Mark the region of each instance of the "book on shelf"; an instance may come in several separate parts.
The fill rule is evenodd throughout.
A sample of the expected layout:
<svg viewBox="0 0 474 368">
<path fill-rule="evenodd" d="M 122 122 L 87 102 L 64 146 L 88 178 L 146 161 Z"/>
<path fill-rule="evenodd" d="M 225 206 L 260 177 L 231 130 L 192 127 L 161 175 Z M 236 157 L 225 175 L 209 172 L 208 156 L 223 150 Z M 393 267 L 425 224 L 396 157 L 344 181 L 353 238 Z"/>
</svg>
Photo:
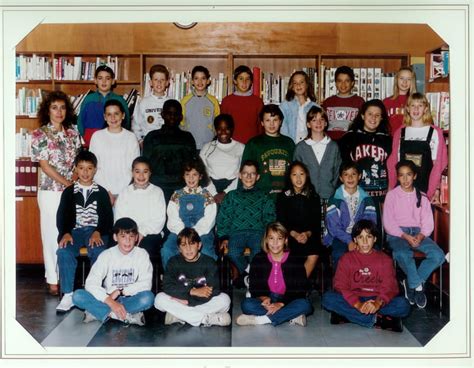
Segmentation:
<svg viewBox="0 0 474 368">
<path fill-rule="evenodd" d="M 415 74 L 416 80 L 416 88 L 417 92 L 424 93 L 425 93 L 425 64 L 423 63 L 418 63 L 416 64 L 412 64 L 412 68 Z"/>
<path fill-rule="evenodd" d="M 51 80 L 52 67 L 51 66 L 50 58 L 45 56 L 37 56 L 36 54 L 30 55 L 32 56 L 20 55 L 16 56 L 15 61 L 15 66 L 16 80 L 20 82 L 21 81 L 38 80 Z"/>
<path fill-rule="evenodd" d="M 16 158 L 25 157 L 30 157 L 31 155 L 31 134 L 28 129 L 22 128 L 20 128 L 20 130 L 15 136 L 15 156 Z"/>
<path fill-rule="evenodd" d="M 80 108 L 82 103 L 87 95 L 94 92 L 90 89 L 88 89 L 85 93 L 77 95 L 78 96 L 69 96 L 70 98 L 71 103 L 72 103 L 75 114 L 78 116 L 80 112 Z"/>
<path fill-rule="evenodd" d="M 40 88 L 32 88 L 22 87 L 17 91 L 15 111 L 16 109 L 16 115 L 25 115 L 29 117 L 36 117 L 39 107 L 42 101 L 45 97 L 48 92 Z"/>
<path fill-rule="evenodd" d="M 444 74 L 444 70 L 443 57 L 441 53 L 431 53 L 430 56 L 429 67 L 430 69 L 429 80 L 432 81 L 437 78 L 441 78 L 445 76 Z"/>
<path fill-rule="evenodd" d="M 426 97 L 430 105 L 430 109 L 433 120 L 433 124 L 443 130 L 448 130 L 450 125 L 450 99 L 449 92 L 430 92 L 426 93 Z"/>
<path fill-rule="evenodd" d="M 449 204 L 449 185 L 448 168 L 446 168 L 443 172 L 441 176 L 440 193 L 440 200 L 441 204 Z"/>
<path fill-rule="evenodd" d="M 54 80 L 93 80 L 95 76 L 95 71 L 98 66 L 103 65 L 109 66 L 115 72 L 116 79 L 119 79 L 120 65 L 118 57 L 112 56 L 102 57 L 98 56 L 93 59 L 85 60 L 86 56 L 75 56 L 71 57 L 67 56 L 60 56 L 53 59 Z"/>
<path fill-rule="evenodd" d="M 261 97 L 261 69 L 258 67 L 253 67 L 252 74 L 253 72 L 253 83 L 252 87 L 253 91 L 253 94 L 259 97 Z"/>
<path fill-rule="evenodd" d="M 131 91 L 123 95 L 123 97 L 125 100 L 127 104 L 129 110 L 130 116 L 133 116 L 133 113 L 136 105 L 138 101 L 138 98 L 139 94 L 137 89 L 133 88 L 132 87 Z"/>
<path fill-rule="evenodd" d="M 28 158 L 23 158 L 15 160 L 15 186 L 16 194 L 36 193 L 38 184 L 38 163 L 32 161 Z"/>
</svg>

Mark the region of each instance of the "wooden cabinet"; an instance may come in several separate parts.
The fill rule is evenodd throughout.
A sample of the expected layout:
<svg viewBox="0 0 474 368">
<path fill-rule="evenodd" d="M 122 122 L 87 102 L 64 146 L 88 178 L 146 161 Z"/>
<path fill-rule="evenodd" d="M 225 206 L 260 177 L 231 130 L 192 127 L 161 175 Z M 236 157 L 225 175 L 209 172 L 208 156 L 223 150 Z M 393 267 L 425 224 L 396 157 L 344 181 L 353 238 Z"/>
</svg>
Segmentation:
<svg viewBox="0 0 474 368">
<path fill-rule="evenodd" d="M 39 264 L 43 263 L 42 246 L 40 232 L 40 223 L 39 210 L 36 196 L 23 196 L 21 197 L 16 197 L 16 262 L 23 264 Z"/>
</svg>

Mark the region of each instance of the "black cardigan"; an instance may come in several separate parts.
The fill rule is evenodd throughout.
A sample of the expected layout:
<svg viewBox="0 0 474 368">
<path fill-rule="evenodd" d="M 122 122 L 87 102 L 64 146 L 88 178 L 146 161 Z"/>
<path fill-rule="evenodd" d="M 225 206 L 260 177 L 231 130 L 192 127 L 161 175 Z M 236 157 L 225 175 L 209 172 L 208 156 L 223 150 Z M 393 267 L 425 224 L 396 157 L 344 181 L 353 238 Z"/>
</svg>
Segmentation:
<svg viewBox="0 0 474 368">
<path fill-rule="evenodd" d="M 282 302 L 286 305 L 293 300 L 306 297 L 306 295 L 309 290 L 309 284 L 304 266 L 300 261 L 300 260 L 294 257 L 290 254 L 286 261 L 281 266 L 286 287 L 286 291 Z M 269 296 L 270 294 L 270 290 L 268 284 L 268 279 L 271 271 L 272 265 L 268 259 L 266 252 L 261 252 L 253 258 L 250 268 L 249 281 L 249 290 L 252 296 L 252 297 Z"/>
</svg>

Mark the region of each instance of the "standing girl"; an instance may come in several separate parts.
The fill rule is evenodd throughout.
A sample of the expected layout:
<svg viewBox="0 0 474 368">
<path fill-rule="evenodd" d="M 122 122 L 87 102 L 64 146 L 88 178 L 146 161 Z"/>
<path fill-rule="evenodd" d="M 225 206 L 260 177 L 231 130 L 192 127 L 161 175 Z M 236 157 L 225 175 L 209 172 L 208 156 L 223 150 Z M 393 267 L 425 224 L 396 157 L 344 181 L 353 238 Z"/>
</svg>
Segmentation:
<svg viewBox="0 0 474 368">
<path fill-rule="evenodd" d="M 149 182 L 151 175 L 150 163 L 147 158 L 140 156 L 135 159 L 132 164 L 132 183 L 123 190 L 119 195 L 115 204 L 115 220 L 125 217 L 132 218 L 138 225 L 138 240 L 137 245 L 147 250 L 150 257 L 154 256 L 158 256 L 162 243 L 162 233 L 166 220 L 166 205 L 163 190 Z"/>
<path fill-rule="evenodd" d="M 306 138 L 307 134 L 306 121 L 306 117 L 307 113 L 312 106 L 317 106 L 313 87 L 308 75 L 302 71 L 296 71 L 291 75 L 288 86 L 288 90 L 286 96 L 286 100 L 281 103 L 280 108 L 284 116 L 283 122 L 280 133 L 287 136 L 291 137 L 296 144 Z"/>
<path fill-rule="evenodd" d="M 420 93 L 414 93 L 408 97 L 404 120 L 404 126 L 400 128 L 394 133 L 393 140 L 392 153 L 387 162 L 389 178 L 389 188 L 393 188 L 397 182 L 397 174 L 395 168 L 396 163 L 404 158 L 413 161 L 417 167 L 417 177 L 415 182 L 415 186 L 427 195 L 432 204 L 440 204 L 440 188 L 441 175 L 448 163 L 447 148 L 443 133 L 441 129 L 433 125 L 433 122 L 428 101 L 424 95 Z"/>
<path fill-rule="evenodd" d="M 412 305 L 416 304 L 420 308 L 424 308 L 427 302 L 424 290 L 424 284 L 433 271 L 444 262 L 445 256 L 442 250 L 430 237 L 434 227 L 433 213 L 428 198 L 416 187 L 417 169 L 416 165 L 410 160 L 401 160 L 396 166 L 396 172 L 399 186 L 388 192 L 384 204 L 383 223 L 387 236 L 388 243 L 393 253 L 393 257 L 406 275 L 406 279 L 402 283 L 405 289 L 405 296 Z M 415 251 L 423 252 L 426 256 L 417 269 L 413 255 Z"/>
<path fill-rule="evenodd" d="M 221 203 L 226 193 L 237 188 L 241 160 L 245 145 L 237 141 L 232 139 L 234 128 L 234 121 L 231 115 L 225 114 L 220 114 L 214 120 L 214 125 L 216 133 L 216 138 L 212 141 L 204 145 L 200 152 L 200 156 L 206 167 L 212 182 L 216 188 L 217 193 L 214 198 L 218 204 Z"/>
<path fill-rule="evenodd" d="M 241 306 L 243 314 L 237 317 L 236 324 L 241 325 L 250 325 L 271 324 L 275 326 L 288 321 L 293 325 L 306 326 L 306 316 L 312 312 L 312 306 L 306 295 L 309 289 L 309 285 L 305 270 L 301 262 L 290 254 L 288 250 L 288 231 L 280 222 L 268 224 L 262 244 L 263 251 L 256 255 L 251 263 L 249 279 L 249 290 L 252 296 L 243 300 Z"/>
<path fill-rule="evenodd" d="M 214 240 L 213 229 L 215 222 L 217 211 L 217 206 L 212 195 L 205 187 L 210 183 L 203 162 L 198 157 L 183 164 L 183 177 L 186 184 L 184 188 L 176 191 L 172 195 L 168 204 L 167 211 L 168 219 L 167 226 L 170 233 L 161 250 L 161 255 L 163 268 L 165 269 L 169 259 L 174 256 L 179 254 L 179 250 L 177 245 L 178 235 L 186 226 L 195 229 L 201 238 L 202 245 L 201 252 L 211 257 L 215 260 L 217 259 L 214 246 Z"/>
<path fill-rule="evenodd" d="M 308 170 L 304 164 L 298 161 L 294 161 L 288 168 L 286 180 L 286 187 L 284 191 L 278 194 L 276 204 L 277 221 L 281 222 L 289 232 L 289 247 L 292 255 L 299 258 L 304 265 L 307 277 L 309 278 L 315 267 L 319 256 L 324 249 L 321 244 L 321 207 L 320 200 L 311 183 Z"/>
<path fill-rule="evenodd" d="M 32 132 L 32 160 L 38 162 L 41 169 L 37 199 L 40 211 L 41 234 L 45 267 L 45 277 L 51 295 L 58 295 L 58 275 L 56 271 L 57 261 L 56 251 L 58 247 L 58 231 L 56 225 L 56 213 L 59 205 L 62 192 L 65 188 L 73 183 L 73 172 L 74 160 L 81 147 L 81 140 L 78 132 L 73 125 L 76 119 L 73 108 L 67 95 L 59 91 L 53 91 L 42 101 L 38 114 L 41 127 Z"/>
<path fill-rule="evenodd" d="M 130 170 L 133 160 L 140 155 L 138 140 L 135 135 L 121 126 L 126 116 L 124 108 L 120 102 L 114 99 L 106 101 L 104 109 L 104 117 L 108 127 L 93 133 L 90 143 L 90 151 L 96 155 L 98 162 L 96 174 L 94 178 L 97 183 L 105 188 L 109 193 L 112 205 L 113 205 L 118 194 L 128 186 L 131 180 L 132 175 Z"/>
<path fill-rule="evenodd" d="M 416 77 L 412 67 L 401 67 L 395 76 L 395 82 L 393 88 L 393 95 L 384 99 L 383 102 L 386 108 L 390 120 L 390 128 L 392 134 L 403 125 L 404 114 L 408 96 L 411 94 L 416 92 Z"/>
</svg>

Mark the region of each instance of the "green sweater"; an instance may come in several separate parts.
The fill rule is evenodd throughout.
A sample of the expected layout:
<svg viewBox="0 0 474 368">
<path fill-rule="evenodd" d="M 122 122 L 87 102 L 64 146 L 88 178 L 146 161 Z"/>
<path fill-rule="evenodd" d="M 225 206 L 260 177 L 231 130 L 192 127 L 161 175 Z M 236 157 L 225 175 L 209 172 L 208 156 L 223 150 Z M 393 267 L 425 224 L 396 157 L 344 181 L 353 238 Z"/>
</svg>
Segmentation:
<svg viewBox="0 0 474 368">
<path fill-rule="evenodd" d="M 242 162 L 249 159 L 257 161 L 259 165 L 260 179 L 257 183 L 257 186 L 267 193 L 274 192 L 281 192 L 285 184 L 285 172 L 291 162 L 292 162 L 295 145 L 292 139 L 283 135 L 277 137 L 273 137 L 263 134 L 251 139 L 246 145 L 243 153 Z"/>
<path fill-rule="evenodd" d="M 248 189 L 239 188 L 230 192 L 225 196 L 218 213 L 216 222 L 217 226 L 217 235 L 222 240 L 227 238 L 236 232 L 254 230 L 263 232 L 267 224 L 275 220 L 276 218 L 274 201 L 269 196 L 260 189 L 256 188 Z"/>
</svg>

